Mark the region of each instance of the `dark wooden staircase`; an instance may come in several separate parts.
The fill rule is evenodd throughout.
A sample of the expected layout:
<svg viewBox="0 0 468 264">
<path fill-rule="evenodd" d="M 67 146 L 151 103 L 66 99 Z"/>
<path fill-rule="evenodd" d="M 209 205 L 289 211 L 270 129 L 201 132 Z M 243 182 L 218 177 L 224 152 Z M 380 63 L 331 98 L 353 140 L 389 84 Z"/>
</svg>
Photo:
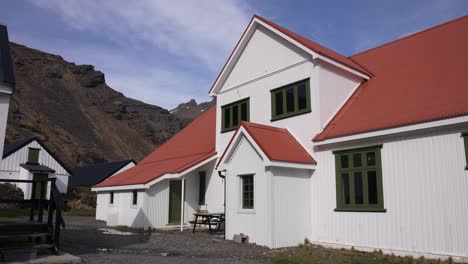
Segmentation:
<svg viewBox="0 0 468 264">
<path fill-rule="evenodd" d="M 31 199 L 19 200 L 0 200 L 0 203 L 7 203 L 20 205 L 24 206 L 28 205 L 30 208 L 29 218 L 22 219 L 0 220 L 0 262 L 10 260 L 8 256 L 16 254 L 31 255 L 32 258 L 38 252 L 43 252 L 48 251 L 54 254 L 59 254 L 60 238 L 60 232 L 61 228 L 65 228 L 65 223 L 62 216 L 62 212 L 64 205 L 63 198 L 56 186 L 56 179 L 53 178 L 41 181 L 0 179 L 0 183 L 6 182 L 15 183 L 28 183 L 32 184 L 32 192 Z M 47 187 L 49 181 L 50 187 L 49 199 L 46 198 L 45 191 Z M 36 192 L 35 187 L 41 185 L 39 197 L 34 196 Z M 47 219 L 44 219 L 44 213 L 47 213 Z"/>
</svg>

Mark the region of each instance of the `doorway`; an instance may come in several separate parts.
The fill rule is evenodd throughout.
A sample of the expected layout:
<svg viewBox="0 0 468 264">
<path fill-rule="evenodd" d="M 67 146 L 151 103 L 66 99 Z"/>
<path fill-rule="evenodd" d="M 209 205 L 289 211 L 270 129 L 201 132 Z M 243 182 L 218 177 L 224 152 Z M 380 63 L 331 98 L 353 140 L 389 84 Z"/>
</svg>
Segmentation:
<svg viewBox="0 0 468 264">
<path fill-rule="evenodd" d="M 169 224 L 180 224 L 181 218 L 181 213 L 182 181 L 180 180 L 170 180 L 169 183 L 170 184 L 169 189 Z"/>
</svg>

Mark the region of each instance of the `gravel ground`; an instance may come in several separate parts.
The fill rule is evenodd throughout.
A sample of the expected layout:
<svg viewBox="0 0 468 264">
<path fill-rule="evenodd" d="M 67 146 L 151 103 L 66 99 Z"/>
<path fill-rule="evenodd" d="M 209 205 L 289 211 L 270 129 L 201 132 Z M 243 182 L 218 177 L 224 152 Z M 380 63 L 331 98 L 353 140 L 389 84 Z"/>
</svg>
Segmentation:
<svg viewBox="0 0 468 264">
<path fill-rule="evenodd" d="M 269 249 L 264 247 L 240 244 L 225 240 L 220 235 L 212 235 L 205 230 L 192 234 L 190 230 L 182 231 L 158 231 L 151 233 L 133 233 L 129 235 L 113 234 L 105 234 L 98 229 L 106 228 L 104 224 L 88 217 L 67 217 L 65 220 L 67 224 L 67 229 L 63 231 L 62 250 L 82 258 L 84 263 L 138 263 L 142 264 L 149 263 L 243 263 L 251 264 L 267 262 L 266 257 L 269 253 Z"/>
</svg>

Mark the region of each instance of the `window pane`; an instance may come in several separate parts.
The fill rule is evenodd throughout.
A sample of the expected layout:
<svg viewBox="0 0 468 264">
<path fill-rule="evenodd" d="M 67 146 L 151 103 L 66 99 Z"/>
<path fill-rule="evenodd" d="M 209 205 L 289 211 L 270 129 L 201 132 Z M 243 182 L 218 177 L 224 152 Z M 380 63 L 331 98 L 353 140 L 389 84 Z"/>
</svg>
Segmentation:
<svg viewBox="0 0 468 264">
<path fill-rule="evenodd" d="M 378 204 L 377 187 L 377 178 L 376 171 L 370 171 L 367 173 L 368 177 L 368 190 L 369 200 L 369 204 Z"/>
<path fill-rule="evenodd" d="M 199 171 L 199 205 L 204 205 L 205 203 L 206 184 L 206 173 L 205 171 L 201 171 L 200 173 Z"/>
<path fill-rule="evenodd" d="M 137 193 L 135 190 L 133 193 L 133 202 L 132 200 L 133 205 L 136 205 L 137 203 Z"/>
<path fill-rule="evenodd" d="M 232 120 L 233 118 L 232 126 L 235 127 L 238 125 L 239 121 L 239 107 L 240 106 L 236 105 L 234 106 L 233 107 L 233 115 Z"/>
<path fill-rule="evenodd" d="M 231 109 L 229 108 L 225 108 L 224 111 L 224 128 L 230 128 L 230 122 L 231 124 L 230 117 L 231 117 L 230 112 Z"/>
<path fill-rule="evenodd" d="M 361 153 L 356 153 L 354 154 L 353 155 L 353 167 L 361 167 L 362 165 L 361 157 Z"/>
<path fill-rule="evenodd" d="M 114 202 L 114 194 L 112 191 L 110 194 L 110 204 L 113 204 Z"/>
<path fill-rule="evenodd" d="M 39 151 L 41 150 L 37 149 L 29 148 L 28 158 L 28 162 L 31 163 L 38 163 L 39 155 Z"/>
<path fill-rule="evenodd" d="M 349 175 L 348 173 L 344 173 L 341 175 L 342 185 L 342 191 L 343 203 L 346 204 L 350 204 L 350 188 L 349 179 Z"/>
<path fill-rule="evenodd" d="M 276 115 L 282 115 L 283 113 L 283 92 L 281 91 L 276 93 L 275 94 L 275 111 Z"/>
<path fill-rule="evenodd" d="M 247 103 L 242 103 L 241 106 L 241 120 L 244 121 L 248 121 L 247 105 Z"/>
<path fill-rule="evenodd" d="M 367 152 L 366 155 L 367 165 L 370 166 L 375 166 L 376 164 L 375 156 L 375 152 Z"/>
<path fill-rule="evenodd" d="M 253 175 L 249 175 L 245 176 L 241 176 L 242 184 L 242 208 L 247 209 L 252 209 L 253 207 L 254 188 L 253 185 Z"/>
<path fill-rule="evenodd" d="M 341 168 L 349 168 L 349 166 L 348 155 L 341 155 Z"/>
<path fill-rule="evenodd" d="M 299 110 L 306 109 L 307 107 L 306 89 L 306 87 L 303 83 L 303 85 L 301 85 L 297 88 L 298 90 L 298 108 Z"/>
<path fill-rule="evenodd" d="M 363 204 L 364 200 L 363 191 L 363 185 L 362 172 L 355 172 L 354 175 L 354 183 L 355 199 L 355 203 L 358 204 Z"/>
<path fill-rule="evenodd" d="M 286 98 L 287 102 L 286 107 L 287 105 L 287 113 L 294 112 L 294 87 L 286 90 Z"/>
</svg>

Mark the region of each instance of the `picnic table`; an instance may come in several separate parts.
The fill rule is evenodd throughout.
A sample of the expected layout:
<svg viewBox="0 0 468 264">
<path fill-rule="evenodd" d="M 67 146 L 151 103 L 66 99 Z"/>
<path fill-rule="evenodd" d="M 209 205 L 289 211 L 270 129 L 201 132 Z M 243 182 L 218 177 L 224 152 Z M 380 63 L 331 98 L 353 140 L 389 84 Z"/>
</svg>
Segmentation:
<svg viewBox="0 0 468 264">
<path fill-rule="evenodd" d="M 208 225 L 210 233 L 214 233 L 211 227 L 211 225 L 218 225 L 217 229 L 219 232 L 221 228 L 221 224 L 224 223 L 224 213 L 220 212 L 209 213 L 205 212 L 198 212 L 193 214 L 195 216 L 195 220 L 193 221 L 189 221 L 189 223 L 193 224 L 193 231 L 191 232 L 195 233 L 196 227 L 198 225 L 205 224 L 203 225 Z"/>
</svg>

